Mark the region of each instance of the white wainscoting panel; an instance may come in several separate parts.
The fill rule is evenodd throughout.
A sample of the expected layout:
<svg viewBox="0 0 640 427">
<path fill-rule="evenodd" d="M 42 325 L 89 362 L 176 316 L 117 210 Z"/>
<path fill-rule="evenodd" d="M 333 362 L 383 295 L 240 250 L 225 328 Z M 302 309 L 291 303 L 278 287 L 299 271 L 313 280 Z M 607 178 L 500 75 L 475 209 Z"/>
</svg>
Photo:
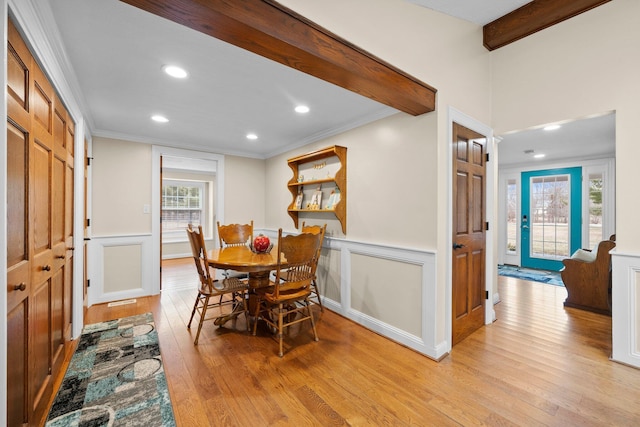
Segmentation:
<svg viewBox="0 0 640 427">
<path fill-rule="evenodd" d="M 338 302 L 323 296 L 323 304 L 328 308 L 362 325 L 367 328 L 430 357 L 437 360 L 446 354 L 447 342 L 436 342 L 437 329 L 436 308 L 437 295 L 436 282 L 436 256 L 433 252 L 331 238 L 326 238 L 324 244 L 324 258 L 322 264 L 330 266 L 339 265 L 340 297 Z M 395 318 L 389 311 L 373 309 L 364 298 L 369 298 L 377 304 L 396 288 L 401 295 L 403 287 L 409 288 L 418 301 L 407 301 L 406 309 L 416 311 L 401 319 Z M 391 280 L 386 274 L 380 280 L 386 280 L 389 289 L 380 288 L 381 282 L 374 283 L 370 286 L 364 281 L 379 280 L 366 275 L 367 271 L 358 270 L 369 263 L 392 266 L 394 270 L 391 275 L 400 278 L 413 278 L 415 283 L 401 283 Z M 328 259 L 337 255 L 340 257 L 340 261 Z M 322 292 L 323 286 L 321 273 L 319 286 Z M 363 292 L 366 287 L 370 292 Z M 445 325 L 439 325 L 442 330 Z"/>
<path fill-rule="evenodd" d="M 640 319 L 638 311 L 640 307 L 640 256 L 620 253 L 612 250 L 612 323 L 613 347 L 611 359 L 625 364 L 640 368 L 640 327 L 638 323 Z"/>
<path fill-rule="evenodd" d="M 90 281 L 90 286 L 88 290 L 88 301 L 89 305 L 145 296 L 153 294 L 151 267 L 152 263 L 152 235 L 137 235 L 94 237 L 88 242 L 88 277 Z M 121 281 L 121 283 L 108 283 L 109 281 Z M 127 283 L 124 287 L 122 283 Z"/>
</svg>

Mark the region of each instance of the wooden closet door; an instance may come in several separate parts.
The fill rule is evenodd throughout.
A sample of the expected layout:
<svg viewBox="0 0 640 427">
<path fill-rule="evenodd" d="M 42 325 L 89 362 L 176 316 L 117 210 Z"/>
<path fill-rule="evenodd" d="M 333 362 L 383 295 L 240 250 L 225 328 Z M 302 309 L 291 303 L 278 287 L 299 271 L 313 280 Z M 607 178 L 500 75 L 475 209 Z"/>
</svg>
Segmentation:
<svg viewBox="0 0 640 427">
<path fill-rule="evenodd" d="M 39 425 L 46 416 L 55 378 L 62 375 L 61 367 L 71 334 L 73 247 L 73 146 L 74 126 L 66 110 L 46 76 L 39 67 L 13 24 L 9 21 L 9 40 L 7 102 L 9 123 L 7 132 L 9 229 L 8 238 L 8 336 L 8 425 Z"/>
<path fill-rule="evenodd" d="M 29 156 L 30 136 L 29 131 L 31 119 L 29 112 L 29 66 L 33 62 L 28 49 L 11 23 L 8 28 L 7 83 L 7 104 L 8 116 L 7 139 L 7 190 L 8 194 L 7 261 L 8 306 L 7 323 L 8 338 L 7 365 L 7 422 L 8 426 L 21 425 L 29 421 L 28 341 L 29 333 L 29 314 L 31 287 L 31 280 L 29 210 Z"/>
<path fill-rule="evenodd" d="M 65 341 L 70 341 L 72 332 L 72 318 L 73 286 L 74 256 L 75 252 L 74 241 L 74 208 L 75 204 L 74 197 L 75 180 L 74 175 L 74 155 L 75 133 L 75 127 L 71 117 L 68 115 L 66 130 L 65 147 L 67 154 L 66 167 L 65 171 L 66 175 L 65 182 L 65 211 L 64 215 L 65 221 L 65 267 L 64 304 L 63 329 Z"/>
<path fill-rule="evenodd" d="M 31 182 L 30 193 L 31 216 L 29 224 L 32 231 L 32 261 L 31 270 L 33 286 L 31 296 L 30 316 L 29 320 L 31 328 L 29 349 L 30 373 L 30 395 L 31 407 L 34 413 L 41 413 L 52 388 L 52 373 L 54 369 L 53 347 L 54 331 L 52 326 L 56 287 L 60 287 L 61 273 L 53 264 L 53 242 L 54 212 L 55 208 L 53 180 L 59 178 L 60 164 L 54 163 L 53 124 L 53 90 L 43 73 L 35 63 L 31 71 L 32 79 L 31 102 L 32 124 L 31 131 L 33 136 L 30 148 L 30 163 L 29 178 Z"/>
<path fill-rule="evenodd" d="M 69 119 L 62 103 L 56 95 L 55 100 L 53 127 L 53 144 L 54 148 L 52 189 L 53 193 L 52 216 L 52 231 L 53 275 L 51 292 L 52 312 L 52 344 L 53 364 L 57 362 L 64 349 L 64 343 L 70 339 L 71 327 L 71 290 L 73 265 L 73 159 L 68 150 L 69 145 L 73 146 L 73 128 L 69 126 Z"/>
<path fill-rule="evenodd" d="M 28 383 L 27 374 L 29 298 L 31 286 L 27 228 L 28 214 L 28 176 L 25 172 L 28 168 L 28 136 L 25 130 L 10 122 L 7 129 L 7 170 L 8 210 L 7 257 L 8 308 L 7 323 L 8 337 L 7 366 L 7 394 L 8 426 L 21 425 L 27 420 L 28 406 Z"/>
<path fill-rule="evenodd" d="M 74 126 L 61 101 L 56 95 L 54 122 L 54 148 L 53 209 L 52 214 L 53 234 L 54 271 L 59 271 L 60 283 L 56 282 L 52 299 L 55 306 L 53 327 L 55 331 L 54 338 L 54 355 L 62 349 L 61 345 L 71 337 L 71 315 L 73 264 L 73 217 L 74 165 L 73 150 L 74 138 Z"/>
</svg>

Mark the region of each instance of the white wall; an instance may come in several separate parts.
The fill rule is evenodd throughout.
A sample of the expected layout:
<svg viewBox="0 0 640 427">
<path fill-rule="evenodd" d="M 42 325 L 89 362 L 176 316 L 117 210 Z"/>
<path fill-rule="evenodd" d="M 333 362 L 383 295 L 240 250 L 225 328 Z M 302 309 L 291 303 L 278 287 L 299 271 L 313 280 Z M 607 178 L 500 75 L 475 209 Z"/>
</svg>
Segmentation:
<svg viewBox="0 0 640 427">
<path fill-rule="evenodd" d="M 93 141 L 93 159 L 91 164 L 92 174 L 92 214 L 91 223 L 93 236 L 107 236 L 151 233 L 151 214 L 144 213 L 143 206 L 151 204 L 151 145 L 119 140 L 96 137 Z"/>
<path fill-rule="evenodd" d="M 151 233 L 151 215 L 144 213 L 143 208 L 145 204 L 151 205 L 152 183 L 151 171 L 152 167 L 152 148 L 150 144 L 96 137 L 93 141 L 93 152 L 92 171 L 93 175 L 92 194 L 92 230 L 94 236 L 107 236 Z M 244 158 L 233 156 L 224 156 L 225 161 L 224 198 L 224 211 L 223 222 L 243 222 L 254 220 L 254 226 L 259 227 L 264 224 L 264 206 L 268 203 L 265 198 L 265 164 L 264 160 Z"/>
<path fill-rule="evenodd" d="M 349 239 L 378 243 L 382 242 L 409 247 L 419 247 L 435 250 L 437 238 L 437 205 L 432 202 L 436 199 L 437 167 L 437 158 L 431 154 L 436 146 L 435 135 L 436 115 L 429 114 L 416 118 L 400 113 L 395 115 L 299 149 L 267 160 L 267 200 L 267 226 L 275 228 L 282 227 L 286 230 L 295 230 L 293 221 L 287 213 L 287 208 L 293 199 L 286 183 L 292 178 L 292 171 L 287 165 L 286 159 L 332 145 L 347 146 L 347 235 Z M 319 215 L 312 219 L 329 222 L 327 236 L 344 237 L 338 221 L 331 214 Z M 301 222 L 308 217 L 300 213 Z"/>
<path fill-rule="evenodd" d="M 221 223 L 247 223 L 254 220 L 254 228 L 262 228 L 265 223 L 265 207 L 273 203 L 266 198 L 265 167 L 265 161 L 258 159 L 253 159 L 234 156 L 225 156 L 225 208 L 224 217 Z"/>
</svg>

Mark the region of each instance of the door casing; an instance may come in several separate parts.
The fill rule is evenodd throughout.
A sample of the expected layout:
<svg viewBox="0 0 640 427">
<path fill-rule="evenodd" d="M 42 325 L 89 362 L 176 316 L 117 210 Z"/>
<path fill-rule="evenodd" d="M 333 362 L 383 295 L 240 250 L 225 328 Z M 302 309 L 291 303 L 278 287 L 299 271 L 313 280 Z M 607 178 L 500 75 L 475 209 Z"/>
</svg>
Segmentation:
<svg viewBox="0 0 640 427">
<path fill-rule="evenodd" d="M 160 146 L 152 146 L 152 198 L 151 202 L 152 228 L 152 259 L 148 261 L 151 263 L 152 269 L 151 277 L 152 283 L 152 294 L 156 294 L 160 293 L 161 281 L 160 273 L 161 259 L 161 226 L 160 222 L 161 216 L 161 158 L 164 156 L 191 159 L 198 159 L 214 161 L 217 163 L 216 170 L 216 191 L 215 216 L 222 223 L 224 223 L 224 163 L 224 155 L 197 151 Z"/>
</svg>

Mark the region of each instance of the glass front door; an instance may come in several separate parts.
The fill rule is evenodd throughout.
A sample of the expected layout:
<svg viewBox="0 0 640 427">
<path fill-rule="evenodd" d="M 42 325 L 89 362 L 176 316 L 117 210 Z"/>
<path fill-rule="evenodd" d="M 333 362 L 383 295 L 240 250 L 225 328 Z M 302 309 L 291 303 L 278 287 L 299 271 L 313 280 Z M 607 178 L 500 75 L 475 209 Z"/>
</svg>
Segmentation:
<svg viewBox="0 0 640 427">
<path fill-rule="evenodd" d="M 581 167 L 522 172 L 521 241 L 522 252 L 521 265 L 525 267 L 559 271 L 562 267 L 561 259 L 568 258 L 576 250 L 581 247 L 581 209 L 582 203 L 581 180 Z"/>
</svg>

